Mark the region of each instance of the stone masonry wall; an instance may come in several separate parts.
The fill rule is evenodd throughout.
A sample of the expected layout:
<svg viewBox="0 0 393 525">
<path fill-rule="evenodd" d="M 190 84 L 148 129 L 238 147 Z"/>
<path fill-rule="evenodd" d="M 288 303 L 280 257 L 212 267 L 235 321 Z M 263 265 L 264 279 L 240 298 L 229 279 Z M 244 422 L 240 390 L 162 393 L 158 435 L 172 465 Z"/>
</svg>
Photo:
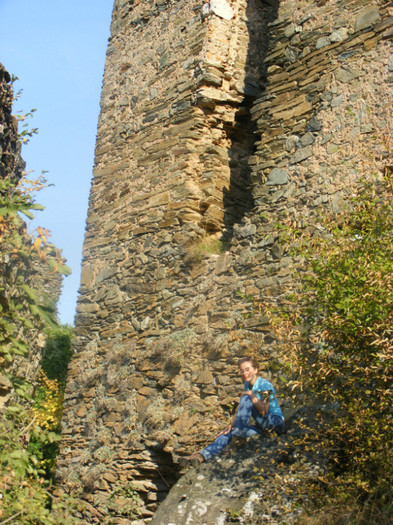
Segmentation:
<svg viewBox="0 0 393 525">
<path fill-rule="evenodd" d="M 236 2 L 219 16 L 220 3 L 210 11 L 202 2 L 181 2 L 116 2 L 104 79 L 94 173 L 87 224 L 81 284 L 81 296 L 77 307 L 75 357 L 70 372 L 64 422 L 63 459 L 58 472 L 72 486 L 83 486 L 95 508 L 89 509 L 99 522 L 108 504 L 108 496 L 128 484 L 143 497 L 145 518 L 151 515 L 177 476 L 172 454 L 174 448 L 186 450 L 187 444 L 201 438 L 195 424 L 207 410 L 211 432 L 217 428 L 216 416 L 223 413 L 217 394 L 230 400 L 237 389 L 226 379 L 213 387 L 211 378 L 225 367 L 219 348 L 208 343 L 226 327 L 227 307 L 233 294 L 232 284 L 218 310 L 214 309 L 218 301 L 210 290 L 232 279 L 225 276 L 225 262 L 216 270 L 216 256 L 206 263 L 194 259 L 192 249 L 201 239 L 231 234 L 233 224 L 251 205 L 248 162 L 254 138 L 251 129 L 249 106 L 259 92 L 259 72 L 266 43 L 266 25 L 274 10 L 259 3 Z M 215 370 L 207 367 L 206 352 L 211 353 Z M 249 39 L 257 50 L 250 58 Z"/>
<path fill-rule="evenodd" d="M 393 64 L 391 42 L 393 12 L 388 2 L 326 0 L 317 2 L 244 0 L 200 2 L 180 1 L 115 2 L 103 87 L 94 172 L 84 248 L 80 295 L 77 309 L 75 355 L 69 371 L 59 475 L 69 490 L 82 490 L 87 504 L 85 523 L 112 523 L 122 514 L 124 523 L 136 514 L 147 520 L 179 474 L 173 456 L 197 449 L 211 439 L 229 415 L 231 403 L 239 394 L 236 360 L 245 353 L 255 354 L 280 388 L 283 361 L 277 341 L 258 305 L 273 300 L 279 305 L 285 291 L 293 283 L 292 270 L 298 263 L 281 231 L 288 226 L 312 232 L 319 229 L 319 213 L 327 208 L 339 213 L 363 175 L 380 170 L 387 157 L 392 123 L 390 106 Z"/>
</svg>

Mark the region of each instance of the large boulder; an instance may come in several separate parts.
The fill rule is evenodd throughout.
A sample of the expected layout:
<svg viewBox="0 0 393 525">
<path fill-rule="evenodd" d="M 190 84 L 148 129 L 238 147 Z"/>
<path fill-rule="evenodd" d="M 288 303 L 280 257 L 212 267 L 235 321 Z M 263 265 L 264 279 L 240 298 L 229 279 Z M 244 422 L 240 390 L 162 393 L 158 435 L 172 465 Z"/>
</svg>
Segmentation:
<svg viewBox="0 0 393 525">
<path fill-rule="evenodd" d="M 253 523 L 286 524 L 294 523 L 299 516 L 300 508 L 296 505 L 299 484 L 304 480 L 317 477 L 324 468 L 324 457 L 299 445 L 299 438 L 305 433 L 305 429 L 319 425 L 317 416 L 322 407 L 297 410 L 289 422 L 286 434 L 279 436 L 253 436 L 237 447 L 229 445 L 220 456 L 187 471 L 172 488 L 167 497 L 155 513 L 150 525 L 223 525 L 227 523 Z"/>
</svg>

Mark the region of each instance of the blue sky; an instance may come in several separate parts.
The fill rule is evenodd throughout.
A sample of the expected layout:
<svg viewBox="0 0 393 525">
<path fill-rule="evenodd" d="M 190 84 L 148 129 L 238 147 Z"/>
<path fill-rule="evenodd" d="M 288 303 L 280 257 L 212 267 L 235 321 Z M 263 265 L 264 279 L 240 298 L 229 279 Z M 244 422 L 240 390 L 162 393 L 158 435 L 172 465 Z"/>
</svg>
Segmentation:
<svg viewBox="0 0 393 525">
<path fill-rule="evenodd" d="M 29 120 L 30 127 L 38 128 L 38 132 L 22 150 L 22 155 L 27 164 L 26 170 L 33 170 L 36 176 L 47 169 L 46 179 L 54 187 L 49 187 L 38 194 L 36 200 L 45 206 L 45 210 L 36 214 L 36 220 L 28 227 L 31 231 L 39 225 L 52 231 L 50 241 L 60 248 L 73 273 L 64 280 L 62 296 L 59 303 L 59 316 L 62 323 L 73 323 L 77 293 L 79 287 L 81 254 L 94 156 L 94 149 L 99 109 L 99 102 L 106 50 L 109 33 L 113 0 L 0 0 L 0 61 L 10 73 L 20 78 L 15 85 L 15 91 L 23 90 L 21 97 L 14 103 L 14 112 L 19 111 L 27 112 L 36 107 L 33 118 Z"/>
</svg>

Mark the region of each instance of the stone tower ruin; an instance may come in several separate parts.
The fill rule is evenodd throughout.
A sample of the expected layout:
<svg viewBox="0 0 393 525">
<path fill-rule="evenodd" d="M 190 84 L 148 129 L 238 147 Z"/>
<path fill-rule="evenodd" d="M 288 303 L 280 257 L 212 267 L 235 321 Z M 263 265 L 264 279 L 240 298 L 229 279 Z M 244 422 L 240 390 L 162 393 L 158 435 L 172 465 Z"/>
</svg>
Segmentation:
<svg viewBox="0 0 393 525">
<path fill-rule="evenodd" d="M 94 168 L 84 246 L 80 292 L 76 320 L 76 336 L 65 402 L 59 475 L 69 490 L 83 491 L 86 502 L 86 523 L 109 523 L 115 500 L 123 501 L 123 516 L 130 516 L 137 506 L 140 519 L 149 519 L 179 474 L 174 455 L 195 450 L 215 434 L 227 416 L 233 396 L 237 395 L 236 360 L 245 353 L 256 354 L 267 368 L 273 356 L 277 359 L 276 374 L 280 372 L 280 360 L 269 322 L 257 305 L 269 299 L 278 301 L 291 280 L 296 261 L 281 236 L 279 226 L 290 222 L 300 229 L 317 229 L 319 212 L 327 208 L 339 213 L 366 168 L 360 152 L 371 151 L 376 164 L 383 153 L 375 134 L 385 135 L 392 125 L 388 99 L 393 73 L 391 41 L 392 9 L 386 1 L 344 0 L 115 0 L 103 83 Z"/>
</svg>

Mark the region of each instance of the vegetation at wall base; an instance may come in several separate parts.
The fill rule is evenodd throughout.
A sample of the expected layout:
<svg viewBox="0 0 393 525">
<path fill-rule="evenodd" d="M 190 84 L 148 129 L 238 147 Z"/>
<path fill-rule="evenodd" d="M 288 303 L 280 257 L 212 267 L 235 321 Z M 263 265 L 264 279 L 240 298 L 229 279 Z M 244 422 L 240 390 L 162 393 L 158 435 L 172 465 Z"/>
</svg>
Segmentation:
<svg viewBox="0 0 393 525">
<path fill-rule="evenodd" d="M 332 419 L 322 433 L 307 429 L 307 446 L 316 451 L 323 450 L 329 460 L 325 473 L 299 488 L 299 500 L 310 513 L 303 523 L 365 523 L 385 524 L 393 521 L 393 454 L 390 446 L 393 441 L 392 410 L 393 388 L 393 182 L 390 170 L 386 170 L 383 179 L 364 181 L 357 196 L 353 198 L 347 211 L 339 216 L 331 214 L 324 223 L 324 234 L 317 239 L 310 236 L 298 242 L 298 252 L 304 256 L 305 264 L 300 273 L 301 286 L 291 294 L 292 305 L 276 324 L 281 334 L 298 331 L 295 365 L 297 377 L 293 384 L 294 392 L 308 392 L 311 399 L 331 408 Z M 308 495 L 307 501 L 303 500 L 304 493 Z"/>
<path fill-rule="evenodd" d="M 20 186 L 15 187 L 9 181 L 1 180 L 0 185 L 0 260 L 2 264 L 0 280 L 0 356 L 2 393 L 7 399 L 0 413 L 0 523 L 47 525 L 60 523 L 70 525 L 79 521 L 74 517 L 80 502 L 55 492 L 52 479 L 59 437 L 61 411 L 67 366 L 70 356 L 71 327 L 62 327 L 57 323 L 55 307 L 43 301 L 43 293 L 34 286 L 35 271 L 32 263 L 38 265 L 50 274 L 70 272 L 65 266 L 59 251 L 47 245 L 47 232 L 40 228 L 35 239 L 28 235 L 20 213 L 31 218 L 31 210 L 40 209 L 30 194 L 23 191 Z M 41 366 L 41 376 L 38 384 L 32 384 L 25 374 L 26 365 L 38 360 L 39 340 L 46 338 L 46 343 Z"/>
</svg>

